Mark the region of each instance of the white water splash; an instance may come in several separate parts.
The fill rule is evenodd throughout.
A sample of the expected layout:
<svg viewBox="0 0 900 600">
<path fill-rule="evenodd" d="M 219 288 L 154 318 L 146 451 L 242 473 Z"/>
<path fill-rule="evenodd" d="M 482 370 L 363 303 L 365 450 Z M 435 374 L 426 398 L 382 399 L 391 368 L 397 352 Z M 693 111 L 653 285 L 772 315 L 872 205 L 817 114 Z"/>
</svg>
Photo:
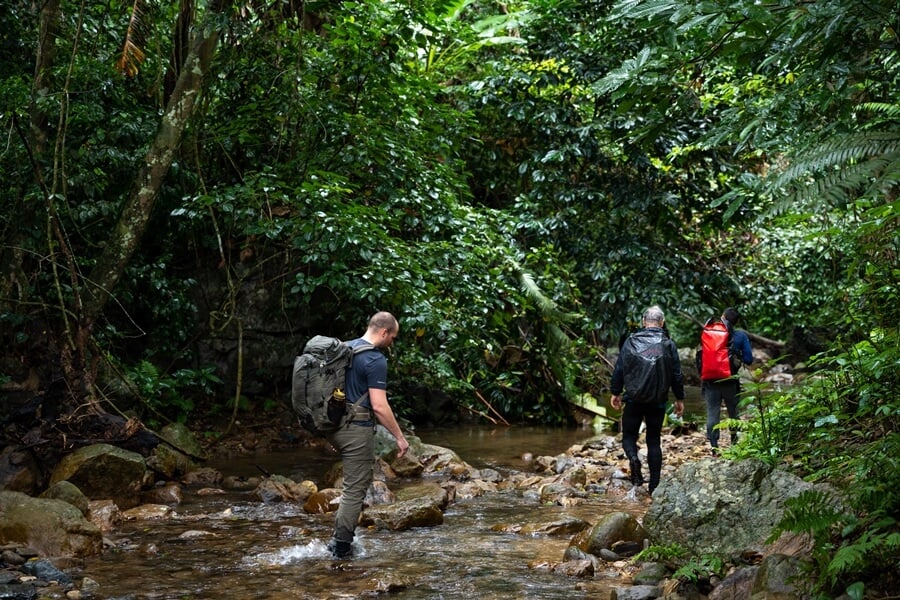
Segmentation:
<svg viewBox="0 0 900 600">
<path fill-rule="evenodd" d="M 325 541 L 318 539 L 314 539 L 305 544 L 300 544 L 287 547 L 274 552 L 262 553 L 253 557 L 245 557 L 245 562 L 260 566 L 274 566 L 290 564 L 305 560 L 320 560 L 324 559 L 333 560 L 334 558 Z M 356 541 L 353 545 L 353 558 L 361 558 L 364 554 L 362 546 Z"/>
</svg>

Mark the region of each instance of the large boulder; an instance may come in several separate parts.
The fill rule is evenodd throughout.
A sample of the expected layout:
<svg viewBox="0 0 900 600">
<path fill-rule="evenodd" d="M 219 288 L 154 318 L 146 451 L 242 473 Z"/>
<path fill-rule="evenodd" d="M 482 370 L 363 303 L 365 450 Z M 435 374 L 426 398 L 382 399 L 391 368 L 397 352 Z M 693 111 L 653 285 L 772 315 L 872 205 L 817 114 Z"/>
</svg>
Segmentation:
<svg viewBox="0 0 900 600">
<path fill-rule="evenodd" d="M 53 471 L 50 481 L 51 485 L 64 480 L 69 481 L 76 486 L 90 499 L 113 499 L 120 508 L 126 509 L 136 506 L 139 502 L 139 493 L 147 482 L 148 472 L 144 459 L 140 454 L 126 450 L 107 444 L 93 444 L 79 449 L 63 458 Z"/>
<path fill-rule="evenodd" d="M 712 458 L 681 465 L 672 476 L 665 479 L 654 493 L 653 502 L 643 520 L 643 525 L 654 544 L 679 544 L 695 555 L 712 554 L 723 556 L 737 556 L 746 550 L 763 551 L 766 540 L 782 517 L 786 500 L 814 487 L 800 478 L 754 459 L 734 462 Z"/>
<path fill-rule="evenodd" d="M 34 498 L 19 492 L 0 491 L 0 544 L 17 544 L 35 549 L 40 555 L 48 557 L 69 556 L 82 557 L 100 554 L 102 547 L 102 537 L 100 529 L 85 518 L 79 509 L 65 501 L 53 499 Z"/>
</svg>

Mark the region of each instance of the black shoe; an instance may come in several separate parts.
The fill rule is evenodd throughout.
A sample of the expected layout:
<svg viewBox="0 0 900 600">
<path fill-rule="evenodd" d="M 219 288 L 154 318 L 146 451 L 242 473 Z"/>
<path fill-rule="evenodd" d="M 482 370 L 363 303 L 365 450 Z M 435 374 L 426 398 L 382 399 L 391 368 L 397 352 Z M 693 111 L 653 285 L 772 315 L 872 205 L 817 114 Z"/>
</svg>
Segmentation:
<svg viewBox="0 0 900 600">
<path fill-rule="evenodd" d="M 327 548 L 336 559 L 346 559 L 351 558 L 353 553 L 351 543 L 347 542 L 334 540 L 333 539 L 328 543 Z"/>
<path fill-rule="evenodd" d="M 640 461 L 636 458 L 632 458 L 629 462 L 630 466 L 630 470 L 631 480 L 632 484 L 636 486 L 641 486 L 644 482 L 641 471 L 641 465 Z"/>
</svg>

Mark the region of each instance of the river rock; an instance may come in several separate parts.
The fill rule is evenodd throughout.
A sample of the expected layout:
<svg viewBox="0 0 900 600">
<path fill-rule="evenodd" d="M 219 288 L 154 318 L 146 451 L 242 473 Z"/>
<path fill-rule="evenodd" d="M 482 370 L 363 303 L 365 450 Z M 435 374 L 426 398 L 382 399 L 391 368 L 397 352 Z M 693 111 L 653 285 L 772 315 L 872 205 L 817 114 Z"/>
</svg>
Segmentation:
<svg viewBox="0 0 900 600">
<path fill-rule="evenodd" d="M 759 568 L 755 565 L 737 568 L 730 573 L 709 593 L 708 600 L 750 600 L 751 593 Z"/>
<path fill-rule="evenodd" d="M 611 595 L 611 600 L 653 600 L 661 596 L 661 590 L 658 586 L 652 585 L 636 585 L 625 587 L 618 587 L 613 589 Z"/>
<path fill-rule="evenodd" d="M 223 479 L 223 475 L 219 470 L 209 467 L 200 467 L 189 472 L 184 475 L 181 480 L 185 485 L 212 487 L 216 486 L 222 483 Z"/>
<path fill-rule="evenodd" d="M 15 600 L 37 600 L 38 596 L 38 592 L 36 588 L 33 584 L 28 584 L 11 583 L 7 584 L 0 584 L 0 598 Z"/>
<path fill-rule="evenodd" d="M 397 531 L 405 530 L 416 527 L 429 527 L 443 524 L 443 511 L 449 503 L 449 496 L 447 491 L 438 485 L 429 483 L 405 488 L 397 493 L 397 502 L 389 505 L 366 508 L 361 517 L 361 523 L 365 526 L 373 525 L 379 528 Z"/>
<path fill-rule="evenodd" d="M 112 531 L 121 524 L 122 520 L 121 512 L 119 508 L 112 500 L 105 499 L 103 500 L 90 501 L 88 505 L 88 518 L 93 523 L 104 533 L 108 533 Z"/>
<path fill-rule="evenodd" d="M 189 456 L 166 444 L 159 444 L 147 459 L 146 463 L 148 467 L 168 479 L 174 479 L 197 469 L 197 465 Z"/>
<path fill-rule="evenodd" d="M 464 461 L 453 451 L 447 448 L 426 444 L 422 444 L 420 460 L 424 467 L 423 474 L 437 474 L 448 475 L 463 478 L 471 478 L 472 474 L 475 470 L 473 467 Z"/>
<path fill-rule="evenodd" d="M 19 492 L 0 491 L 0 543 L 16 543 L 32 547 L 42 556 L 89 556 L 99 554 L 102 548 L 102 536 L 99 528 L 87 520 L 77 508 L 63 500 L 33 498 Z"/>
<path fill-rule="evenodd" d="M 600 555 L 601 550 L 613 550 L 613 546 L 618 542 L 625 541 L 640 543 L 647 537 L 645 530 L 632 514 L 624 512 L 614 512 L 606 515 L 590 529 L 577 534 L 570 543 L 585 552 L 596 556 Z"/>
<path fill-rule="evenodd" d="M 751 593 L 751 598 L 764 598 L 768 600 L 794 600 L 802 596 L 802 595 L 793 581 L 802 580 L 802 573 L 803 561 L 796 557 L 776 554 L 764 558 L 756 575 Z"/>
<path fill-rule="evenodd" d="M 90 499 L 112 498 L 121 508 L 131 508 L 139 503 L 139 493 L 147 480 L 148 472 L 143 457 L 139 454 L 107 444 L 93 444 L 79 449 L 63 458 L 53 471 L 50 481 L 51 485 L 64 480 L 69 481 L 75 485 Z"/>
<path fill-rule="evenodd" d="M 529 523 L 522 526 L 518 533 L 522 535 L 537 536 L 557 536 L 570 535 L 581 532 L 589 528 L 590 524 L 586 521 L 575 517 L 564 517 L 556 521 L 545 523 Z"/>
<path fill-rule="evenodd" d="M 317 491 L 317 487 L 312 481 L 305 481 L 298 483 L 286 477 L 278 475 L 272 475 L 262 481 L 255 491 L 256 496 L 265 503 L 288 502 L 304 503 L 311 495 Z"/>
<path fill-rule="evenodd" d="M 169 482 L 146 491 L 142 494 L 141 499 L 143 503 L 156 504 L 163 504 L 173 506 L 180 505 L 183 500 L 183 494 L 181 488 L 177 483 Z"/>
<path fill-rule="evenodd" d="M 303 506 L 304 511 L 310 514 L 323 514 L 336 511 L 338 507 L 341 494 L 341 490 L 334 488 L 326 488 L 313 493 L 309 496 Z"/>
<path fill-rule="evenodd" d="M 38 490 L 40 483 L 40 470 L 31 452 L 9 445 L 0 452 L 0 489 L 5 489 L 9 491 L 16 491 L 31 495 Z"/>
<path fill-rule="evenodd" d="M 56 499 L 67 502 L 79 509 L 86 518 L 89 514 L 89 500 L 78 487 L 68 481 L 63 480 L 52 485 L 40 495 L 41 498 Z"/>
<path fill-rule="evenodd" d="M 763 549 L 767 538 L 783 515 L 785 501 L 815 486 L 789 473 L 775 469 L 758 460 L 746 460 L 734 462 L 711 458 L 682 464 L 671 477 L 665 478 L 654 493 L 653 502 L 645 516 L 643 524 L 654 543 L 681 545 L 695 555 L 711 554 L 726 557 L 734 557 L 749 549 Z"/>
<path fill-rule="evenodd" d="M 190 457 L 201 460 L 207 460 L 209 457 L 208 453 L 204 450 L 192 432 L 184 425 L 180 423 L 173 423 L 165 426 L 159 433 L 159 437 L 174 448 Z"/>
<path fill-rule="evenodd" d="M 163 504 L 143 504 L 122 512 L 122 518 L 127 521 L 136 520 L 151 520 L 169 518 L 174 512 L 171 506 Z"/>
<path fill-rule="evenodd" d="M 367 491 L 364 501 L 366 505 L 372 506 L 390 504 L 395 502 L 396 498 L 394 493 L 385 482 L 376 480 L 372 482 Z"/>
<path fill-rule="evenodd" d="M 455 492 L 455 497 L 459 499 L 470 499 L 483 496 L 487 493 L 492 493 L 497 491 L 498 487 L 496 483 L 480 480 L 480 479 L 464 482 L 454 486 Z"/>
<path fill-rule="evenodd" d="M 633 576 L 633 584 L 638 585 L 658 585 L 668 576 L 668 569 L 664 564 L 655 562 L 646 562 L 641 564 L 640 570 Z"/>
<path fill-rule="evenodd" d="M 26 562 L 22 567 L 22 571 L 39 579 L 45 581 L 54 581 L 60 584 L 71 584 L 71 577 L 56 567 L 53 563 L 46 559 L 36 559 Z"/>
</svg>

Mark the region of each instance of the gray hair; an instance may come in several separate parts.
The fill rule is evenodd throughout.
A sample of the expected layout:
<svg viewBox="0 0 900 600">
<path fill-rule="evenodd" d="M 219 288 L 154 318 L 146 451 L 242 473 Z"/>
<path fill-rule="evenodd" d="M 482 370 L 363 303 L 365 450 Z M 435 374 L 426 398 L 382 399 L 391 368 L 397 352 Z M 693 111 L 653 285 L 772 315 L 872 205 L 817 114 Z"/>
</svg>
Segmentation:
<svg viewBox="0 0 900 600">
<path fill-rule="evenodd" d="M 658 305 L 655 305 L 650 307 L 645 310 L 642 316 L 642 320 L 645 322 L 654 322 L 661 325 L 665 322 L 665 317 L 663 311 Z"/>
</svg>

